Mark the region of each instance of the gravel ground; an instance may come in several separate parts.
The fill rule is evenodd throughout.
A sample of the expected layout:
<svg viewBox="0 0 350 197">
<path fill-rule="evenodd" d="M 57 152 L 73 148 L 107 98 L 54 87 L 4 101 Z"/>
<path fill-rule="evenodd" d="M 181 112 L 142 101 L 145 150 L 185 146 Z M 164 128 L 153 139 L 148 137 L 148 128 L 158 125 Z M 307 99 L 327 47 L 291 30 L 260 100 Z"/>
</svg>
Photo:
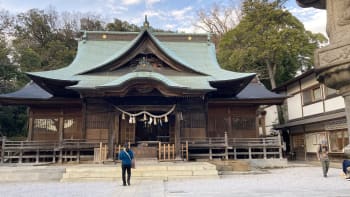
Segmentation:
<svg viewBox="0 0 350 197">
<path fill-rule="evenodd" d="M 176 180 L 163 181 L 159 180 L 132 180 L 132 185 L 127 187 L 121 186 L 121 182 L 75 182 L 71 183 L 49 182 L 40 182 L 26 183 L 28 182 L 4 183 L 0 183 L 0 196 L 9 197 L 31 196 L 36 197 L 47 196 L 54 197 L 56 196 L 63 197 L 67 196 L 72 197 L 80 196 L 89 197 L 121 196 L 126 197 L 130 196 L 151 197 L 156 196 L 179 197 L 183 196 L 200 197 L 209 197 L 213 196 L 228 197 L 236 196 L 249 197 L 259 196 L 260 197 L 269 197 L 273 196 L 284 197 L 294 197 L 303 196 L 311 197 L 315 196 L 320 197 L 350 197 L 350 181 L 345 180 L 340 169 L 336 168 L 331 168 L 327 178 L 323 178 L 321 167 L 291 167 L 293 168 L 273 169 L 264 174 L 249 174 L 220 176 L 220 179 L 198 179 Z"/>
</svg>

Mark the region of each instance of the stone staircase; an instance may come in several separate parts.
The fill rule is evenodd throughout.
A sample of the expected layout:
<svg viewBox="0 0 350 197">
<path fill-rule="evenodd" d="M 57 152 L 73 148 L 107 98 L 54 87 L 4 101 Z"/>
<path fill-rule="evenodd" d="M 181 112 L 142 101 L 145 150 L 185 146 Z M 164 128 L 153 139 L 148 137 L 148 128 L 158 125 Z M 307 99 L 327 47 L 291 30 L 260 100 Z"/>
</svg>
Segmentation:
<svg viewBox="0 0 350 197">
<path fill-rule="evenodd" d="M 41 181 L 45 182 L 50 181 L 60 181 L 62 177 L 62 175 L 65 171 L 65 167 L 63 166 L 1 166 L 0 169 L 0 183 L 3 182 L 26 182 Z"/>
<path fill-rule="evenodd" d="M 218 178 L 218 172 L 215 165 L 205 162 L 164 162 L 141 160 L 137 160 L 136 169 L 132 169 L 132 179 L 156 179 L 167 180 L 171 179 L 192 178 L 199 178 L 203 177 Z M 76 166 L 66 167 L 66 170 L 62 177 L 61 182 L 82 181 L 114 181 L 121 180 L 121 167 L 119 163 L 115 165 L 85 165 L 81 164 Z"/>
</svg>

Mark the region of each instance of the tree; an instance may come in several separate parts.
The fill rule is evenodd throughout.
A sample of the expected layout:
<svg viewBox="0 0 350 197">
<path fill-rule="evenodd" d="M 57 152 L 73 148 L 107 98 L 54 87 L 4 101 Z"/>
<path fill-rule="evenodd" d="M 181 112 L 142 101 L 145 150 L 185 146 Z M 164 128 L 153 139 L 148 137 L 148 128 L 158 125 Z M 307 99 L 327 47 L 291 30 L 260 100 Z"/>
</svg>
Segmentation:
<svg viewBox="0 0 350 197">
<path fill-rule="evenodd" d="M 13 43 L 15 50 L 14 60 L 19 64 L 22 71 L 37 71 L 57 69 L 68 65 L 74 58 L 76 51 L 77 43 L 74 39 L 74 30 L 69 28 L 73 28 L 68 21 L 64 21 L 63 27 L 59 25 L 60 22 L 58 13 L 52 9 L 45 11 L 36 9 L 32 9 L 27 12 L 21 13 L 17 16 L 17 22 L 14 33 L 15 39 Z"/>
<path fill-rule="evenodd" d="M 122 21 L 118 19 L 114 19 L 114 22 L 112 23 L 108 23 L 106 26 L 106 30 L 109 31 L 124 31 L 135 32 L 140 31 L 140 27 L 136 26 L 138 25 L 131 24 L 126 21 Z"/>
<path fill-rule="evenodd" d="M 305 30 L 303 24 L 289 12 L 283 9 L 283 5 L 284 1 L 279 0 L 273 2 L 266 0 L 244 0 L 242 10 L 243 17 L 238 26 L 225 34 L 222 39 L 219 45 L 218 60 L 223 67 L 230 70 L 247 72 L 248 71 L 257 73 L 262 81 L 272 88 L 275 88 L 277 84 L 293 77 L 298 69 L 312 67 L 314 50 L 322 43 L 326 42 L 326 38 L 320 34 L 314 34 Z"/>
<path fill-rule="evenodd" d="M 241 18 L 241 11 L 237 5 L 237 1 L 230 1 L 228 5 L 226 5 L 215 3 L 208 9 L 201 9 L 197 12 L 197 16 L 199 23 L 193 24 L 197 27 L 205 31 L 213 34 L 213 41 L 215 45 L 219 42 L 222 36 L 237 25 Z"/>
</svg>

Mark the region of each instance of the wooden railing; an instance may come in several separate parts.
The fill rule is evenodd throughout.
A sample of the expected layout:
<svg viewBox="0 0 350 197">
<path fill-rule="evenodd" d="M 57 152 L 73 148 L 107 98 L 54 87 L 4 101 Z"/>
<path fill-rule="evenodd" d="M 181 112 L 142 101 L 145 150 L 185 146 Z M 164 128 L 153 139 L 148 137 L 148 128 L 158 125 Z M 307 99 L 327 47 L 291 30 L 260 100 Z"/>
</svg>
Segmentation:
<svg viewBox="0 0 350 197">
<path fill-rule="evenodd" d="M 80 162 L 81 153 L 85 151 L 91 151 L 92 153 L 94 147 L 98 147 L 99 144 L 97 143 L 88 142 L 84 140 L 64 140 L 60 143 L 56 141 L 19 141 L 7 140 L 5 136 L 1 140 L 1 163 L 7 162 L 12 163 L 33 162 L 38 163 L 43 161 L 47 162 L 51 162 L 55 163 L 57 161 L 61 163 L 64 161 L 73 161 Z"/>
<path fill-rule="evenodd" d="M 282 146 L 280 136 L 260 138 L 227 138 L 227 134 L 225 137 L 201 138 L 181 138 L 182 145 L 182 149 L 186 153 L 186 159 L 185 154 L 182 155 L 185 160 L 196 158 L 207 158 L 211 159 L 215 158 L 232 159 L 259 159 L 278 158 L 282 158 Z"/>
<path fill-rule="evenodd" d="M 158 160 L 163 161 L 175 160 L 175 146 L 176 145 L 167 143 L 161 142 L 159 142 L 158 147 Z"/>
</svg>

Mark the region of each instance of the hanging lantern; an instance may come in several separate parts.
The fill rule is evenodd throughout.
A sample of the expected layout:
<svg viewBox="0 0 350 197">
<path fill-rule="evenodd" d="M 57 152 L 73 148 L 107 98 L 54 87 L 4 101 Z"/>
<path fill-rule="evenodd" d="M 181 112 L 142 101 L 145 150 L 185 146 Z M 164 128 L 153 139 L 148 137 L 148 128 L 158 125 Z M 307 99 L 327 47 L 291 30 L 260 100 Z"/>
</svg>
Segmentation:
<svg viewBox="0 0 350 197">
<path fill-rule="evenodd" d="M 151 124 L 152 124 L 152 118 L 151 116 L 148 123 Z"/>
<path fill-rule="evenodd" d="M 125 120 L 125 113 L 122 113 L 122 120 Z"/>
<path fill-rule="evenodd" d="M 136 118 L 134 116 L 132 119 L 132 123 L 135 124 L 136 122 Z"/>
<path fill-rule="evenodd" d="M 132 124 L 132 117 L 130 116 L 129 120 L 129 124 Z"/>
<path fill-rule="evenodd" d="M 154 125 L 157 125 L 157 120 L 158 119 L 154 118 L 154 123 L 153 121 Z"/>
<path fill-rule="evenodd" d="M 147 117 L 145 113 L 144 112 L 143 120 L 146 121 L 147 119 Z"/>
<path fill-rule="evenodd" d="M 166 124 L 168 121 L 168 120 L 167 116 L 165 116 L 164 121 Z"/>
</svg>

